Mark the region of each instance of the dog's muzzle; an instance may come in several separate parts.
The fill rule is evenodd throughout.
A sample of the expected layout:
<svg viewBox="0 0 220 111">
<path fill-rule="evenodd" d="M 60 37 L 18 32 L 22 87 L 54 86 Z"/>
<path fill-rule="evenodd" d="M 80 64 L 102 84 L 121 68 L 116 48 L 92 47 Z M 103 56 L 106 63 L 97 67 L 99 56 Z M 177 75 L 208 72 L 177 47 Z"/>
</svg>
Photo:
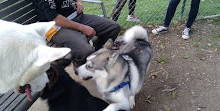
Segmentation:
<svg viewBox="0 0 220 111">
<path fill-rule="evenodd" d="M 32 101 L 31 92 L 31 88 L 30 84 L 25 84 L 24 86 L 20 86 L 18 92 L 22 94 L 26 92 L 27 96 L 28 96 L 28 100 L 31 101 Z"/>
<path fill-rule="evenodd" d="M 81 77 L 77 74 L 79 74 L 77 68 L 75 71 L 75 74 L 83 80 L 88 80 L 94 78 L 91 76 L 85 77 Z"/>
</svg>

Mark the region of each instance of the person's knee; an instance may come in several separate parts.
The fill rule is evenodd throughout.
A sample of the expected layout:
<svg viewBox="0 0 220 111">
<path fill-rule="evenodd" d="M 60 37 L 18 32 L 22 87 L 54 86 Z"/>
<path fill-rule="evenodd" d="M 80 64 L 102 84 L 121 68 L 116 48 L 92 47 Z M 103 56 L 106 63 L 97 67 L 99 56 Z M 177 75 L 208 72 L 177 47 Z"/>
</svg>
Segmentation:
<svg viewBox="0 0 220 111">
<path fill-rule="evenodd" d="M 118 33 L 120 32 L 121 28 L 121 27 L 118 23 L 116 24 L 115 25 L 115 30 L 119 32 Z"/>
<path fill-rule="evenodd" d="M 79 51 L 71 51 L 72 55 L 73 55 L 73 59 L 76 61 L 78 61 L 85 60 L 87 56 L 88 56 L 94 52 L 96 50 L 93 48 L 87 48 L 83 47 L 82 49 L 76 49 Z"/>
<path fill-rule="evenodd" d="M 113 32 L 113 36 L 110 37 L 114 40 L 115 40 L 120 32 L 121 30 L 121 26 L 117 23 L 116 22 L 113 26 L 114 28 L 112 34 Z"/>
</svg>

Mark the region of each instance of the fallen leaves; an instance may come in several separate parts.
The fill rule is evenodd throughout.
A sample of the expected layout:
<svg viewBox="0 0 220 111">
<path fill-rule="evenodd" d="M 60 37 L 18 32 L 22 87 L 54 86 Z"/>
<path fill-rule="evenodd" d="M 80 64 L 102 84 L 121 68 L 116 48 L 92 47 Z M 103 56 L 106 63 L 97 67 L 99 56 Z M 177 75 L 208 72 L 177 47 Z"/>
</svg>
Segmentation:
<svg viewBox="0 0 220 111">
<path fill-rule="evenodd" d="M 164 104 L 162 105 L 163 107 L 166 111 L 170 111 L 170 109 L 168 105 Z"/>
<path fill-rule="evenodd" d="M 164 63 L 168 61 L 169 59 L 165 57 L 156 61 L 158 62 L 156 63 Z"/>
<path fill-rule="evenodd" d="M 188 59 L 192 56 L 186 55 L 188 56 L 183 56 L 183 59 Z"/>
</svg>

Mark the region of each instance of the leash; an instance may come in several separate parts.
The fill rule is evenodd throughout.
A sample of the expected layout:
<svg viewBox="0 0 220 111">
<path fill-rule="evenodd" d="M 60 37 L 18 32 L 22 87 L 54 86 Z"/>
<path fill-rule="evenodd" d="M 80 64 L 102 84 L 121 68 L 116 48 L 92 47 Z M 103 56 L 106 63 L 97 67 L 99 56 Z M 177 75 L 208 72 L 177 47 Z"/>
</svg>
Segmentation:
<svg viewBox="0 0 220 111">
<path fill-rule="evenodd" d="M 127 85 L 129 85 L 129 90 L 131 87 L 130 80 L 131 82 L 129 74 L 127 74 L 129 80 L 127 82 L 123 82 L 119 84 L 119 85 L 115 87 L 111 90 L 110 89 L 109 93 L 115 92 L 120 89 L 126 86 Z"/>
<path fill-rule="evenodd" d="M 46 33 L 46 37 L 49 42 L 52 38 L 53 36 L 53 35 L 57 33 L 61 28 L 60 26 L 55 25 Z M 75 11 L 75 12 L 68 16 L 67 19 L 69 20 L 74 19 L 77 15 L 77 11 Z"/>
</svg>

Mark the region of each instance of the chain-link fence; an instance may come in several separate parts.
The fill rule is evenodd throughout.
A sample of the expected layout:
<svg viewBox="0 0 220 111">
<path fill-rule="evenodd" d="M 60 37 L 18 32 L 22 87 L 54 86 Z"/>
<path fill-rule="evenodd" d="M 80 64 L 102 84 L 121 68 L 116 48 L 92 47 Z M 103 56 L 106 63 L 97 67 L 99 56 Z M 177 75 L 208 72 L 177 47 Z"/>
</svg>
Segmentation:
<svg viewBox="0 0 220 111">
<path fill-rule="evenodd" d="M 126 3 L 121 11 L 121 13 L 117 22 L 123 27 L 131 27 L 132 25 L 139 24 L 147 25 L 150 24 L 162 24 L 164 20 L 166 13 L 167 8 L 170 1 L 171 0 L 138 0 L 136 1 L 136 5 L 134 13 L 137 18 L 141 20 L 141 22 L 140 23 L 136 22 L 130 22 L 126 21 L 129 11 L 128 6 L 129 0 L 127 0 L 127 2 Z M 220 16 L 220 0 L 201 0 L 200 5 L 199 13 L 198 14 L 197 19 L 203 18 L 209 16 Z M 84 4 L 84 12 L 86 13 L 93 14 L 97 14 L 102 15 L 101 8 L 99 4 Z M 117 0 L 102 0 L 104 3 L 105 9 L 108 17 L 112 15 L 111 14 L 117 2 Z M 174 18 L 173 16 L 172 22 L 175 22 L 179 20 L 180 18 L 182 8 L 184 0 L 181 0 L 181 1 L 178 6 Z M 185 6 L 182 18 L 183 20 L 187 20 L 189 11 L 191 6 L 191 0 L 186 0 L 185 5 Z"/>
</svg>

